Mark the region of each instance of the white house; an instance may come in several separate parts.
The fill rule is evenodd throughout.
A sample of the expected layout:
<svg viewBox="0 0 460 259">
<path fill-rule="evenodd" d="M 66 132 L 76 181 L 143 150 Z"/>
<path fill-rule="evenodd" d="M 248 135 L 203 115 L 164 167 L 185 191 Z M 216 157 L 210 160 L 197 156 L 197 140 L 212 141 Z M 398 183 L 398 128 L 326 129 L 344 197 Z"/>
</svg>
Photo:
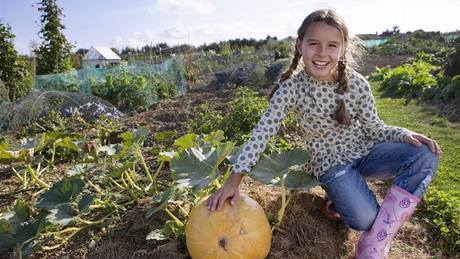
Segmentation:
<svg viewBox="0 0 460 259">
<path fill-rule="evenodd" d="M 106 66 L 117 65 L 119 65 L 121 61 L 121 58 L 114 52 L 110 48 L 106 47 L 91 47 L 88 51 L 83 58 L 83 66 L 86 66 L 98 68 Z"/>
</svg>

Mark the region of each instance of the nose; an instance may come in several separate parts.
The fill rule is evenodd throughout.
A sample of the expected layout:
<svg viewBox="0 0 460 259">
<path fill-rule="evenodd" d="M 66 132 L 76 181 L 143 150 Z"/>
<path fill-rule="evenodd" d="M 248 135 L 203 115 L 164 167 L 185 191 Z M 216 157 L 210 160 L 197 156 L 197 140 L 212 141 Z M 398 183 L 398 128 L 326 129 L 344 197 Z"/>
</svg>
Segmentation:
<svg viewBox="0 0 460 259">
<path fill-rule="evenodd" d="M 322 57 L 327 55 L 326 51 L 326 47 L 322 46 L 321 44 L 318 48 L 317 54 Z"/>
</svg>

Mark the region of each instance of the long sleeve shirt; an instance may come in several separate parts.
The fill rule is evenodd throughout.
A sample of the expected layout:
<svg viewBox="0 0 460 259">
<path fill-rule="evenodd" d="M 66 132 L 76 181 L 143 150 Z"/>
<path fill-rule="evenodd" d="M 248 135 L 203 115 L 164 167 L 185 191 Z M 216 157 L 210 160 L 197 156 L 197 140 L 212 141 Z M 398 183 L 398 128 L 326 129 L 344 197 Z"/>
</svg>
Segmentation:
<svg viewBox="0 0 460 259">
<path fill-rule="evenodd" d="M 280 84 L 280 87 L 276 90 L 259 122 L 253 130 L 250 138 L 245 144 L 233 167 L 233 173 L 249 173 L 270 140 L 278 131 L 282 121 L 290 110 L 294 113 L 305 137 L 305 148 L 311 153 L 311 160 L 302 167 L 306 172 L 318 178 L 327 172 L 327 170 L 335 166 L 347 164 L 368 154 L 371 149 L 376 143 L 388 141 L 396 141 L 403 142 L 405 136 L 409 131 L 404 128 L 385 125 L 377 114 L 375 102 L 369 83 L 359 73 L 352 71 L 348 83 L 348 90 L 342 95 L 337 93 L 338 82 L 320 81 L 316 80 L 303 70 Z M 351 125 L 341 125 L 335 119 L 335 113 L 340 99 L 344 100 L 346 108 L 351 120 Z"/>
</svg>

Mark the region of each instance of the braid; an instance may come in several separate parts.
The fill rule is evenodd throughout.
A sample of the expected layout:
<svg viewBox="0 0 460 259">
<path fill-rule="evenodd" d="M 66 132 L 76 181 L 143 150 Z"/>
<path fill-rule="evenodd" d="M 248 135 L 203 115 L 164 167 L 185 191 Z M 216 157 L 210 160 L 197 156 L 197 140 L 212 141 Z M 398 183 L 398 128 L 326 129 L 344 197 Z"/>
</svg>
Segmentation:
<svg viewBox="0 0 460 259">
<path fill-rule="evenodd" d="M 294 53 L 294 56 L 291 64 L 288 70 L 286 71 L 282 74 L 281 75 L 278 81 L 275 85 L 275 86 L 270 93 L 268 97 L 269 101 L 271 99 L 273 95 L 279 87 L 281 83 L 290 77 L 296 69 L 300 60 L 301 56 L 300 52 L 296 49 Z"/>
<path fill-rule="evenodd" d="M 347 65 L 345 61 L 340 60 L 338 63 L 338 80 L 337 80 L 339 84 L 337 90 L 338 94 L 342 95 L 347 91 L 348 85 L 348 76 Z M 340 99 L 338 107 L 336 113 L 336 119 L 340 124 L 349 125 L 351 124 L 351 119 L 350 121 L 349 115 L 346 109 L 344 99 Z"/>
</svg>

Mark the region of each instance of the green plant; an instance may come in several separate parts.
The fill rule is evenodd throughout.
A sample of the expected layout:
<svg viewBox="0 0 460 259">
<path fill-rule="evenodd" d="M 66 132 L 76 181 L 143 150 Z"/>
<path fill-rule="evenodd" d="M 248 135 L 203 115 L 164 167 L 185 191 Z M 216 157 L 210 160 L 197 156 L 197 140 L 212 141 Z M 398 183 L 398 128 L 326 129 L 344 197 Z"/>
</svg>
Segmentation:
<svg viewBox="0 0 460 259">
<path fill-rule="evenodd" d="M 178 93 L 176 86 L 169 77 L 156 74 L 150 74 L 148 75 L 131 73 L 124 69 L 121 69 L 119 74 L 107 74 L 105 80 L 106 81 L 99 82 L 94 80 L 90 81 L 91 92 L 95 95 L 109 101 L 118 108 L 122 110 L 132 110 L 141 107 L 147 108 L 149 107 L 160 99 L 166 99 L 175 97 Z"/>
<path fill-rule="evenodd" d="M 385 96 L 398 97 L 404 97 L 408 101 L 414 99 L 433 100 L 431 99 L 450 101 L 460 96 L 460 80 L 458 76 L 451 78 L 446 76 L 441 72 L 439 72 L 440 68 L 437 64 L 442 63 L 446 58 L 420 52 L 415 57 L 408 60 L 402 65 L 395 68 L 390 68 L 386 67 L 380 68 L 370 76 L 369 80 L 381 81 L 381 86 L 380 90 Z"/>
<path fill-rule="evenodd" d="M 43 41 L 39 47 L 34 50 L 36 56 L 37 66 L 37 74 L 43 74 L 58 73 L 68 71 L 72 69 L 71 49 L 72 45 L 67 40 L 61 31 L 66 27 L 61 23 L 60 18 L 62 15 L 62 9 L 58 7 L 56 0 L 43 0 L 38 3 L 38 11 L 41 12 L 40 18 L 41 28 L 39 35 Z"/>
<path fill-rule="evenodd" d="M 228 104 L 229 111 L 225 116 L 214 109 L 209 104 L 205 103 L 196 108 L 195 113 L 197 117 L 188 121 L 189 131 L 201 134 L 206 134 L 213 131 L 222 130 L 227 137 L 238 145 L 241 145 L 249 139 L 252 129 L 256 126 L 266 108 L 268 107 L 268 100 L 264 97 L 259 97 L 256 92 L 246 87 L 239 87 L 235 94 L 236 98 Z M 280 137 L 276 136 L 267 146 L 268 153 L 276 151 L 288 150 L 292 146 Z M 288 128 L 292 128 L 296 127 L 296 122 L 293 114 L 289 114 L 284 120 L 282 125 Z"/>
<path fill-rule="evenodd" d="M 0 97 L 0 101 L 12 101 L 27 94 L 32 88 L 32 77 L 26 60 L 18 55 L 14 47 L 13 41 L 15 36 L 11 31 L 11 27 L 7 24 L 3 24 L 0 20 Z"/>
</svg>

